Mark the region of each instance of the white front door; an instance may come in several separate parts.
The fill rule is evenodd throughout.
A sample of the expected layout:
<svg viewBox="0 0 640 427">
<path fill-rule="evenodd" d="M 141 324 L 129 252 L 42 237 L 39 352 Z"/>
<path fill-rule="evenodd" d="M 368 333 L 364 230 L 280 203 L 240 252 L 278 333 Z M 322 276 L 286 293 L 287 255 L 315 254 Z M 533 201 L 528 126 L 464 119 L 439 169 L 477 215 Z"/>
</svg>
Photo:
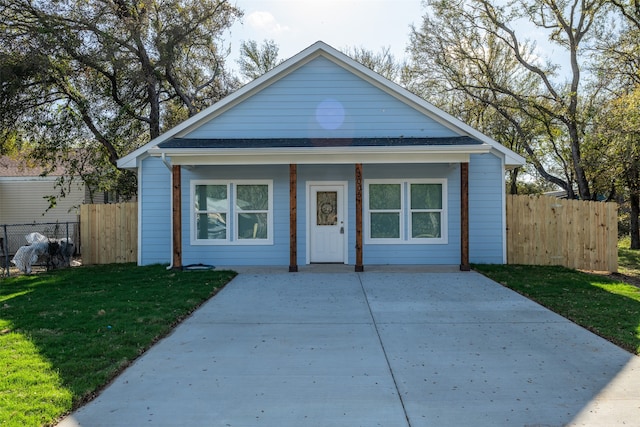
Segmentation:
<svg viewBox="0 0 640 427">
<path fill-rule="evenodd" d="M 346 263 L 345 255 L 346 229 L 345 206 L 344 198 L 346 194 L 346 184 L 314 184 L 309 187 L 309 235 L 309 262 L 314 263 Z"/>
</svg>

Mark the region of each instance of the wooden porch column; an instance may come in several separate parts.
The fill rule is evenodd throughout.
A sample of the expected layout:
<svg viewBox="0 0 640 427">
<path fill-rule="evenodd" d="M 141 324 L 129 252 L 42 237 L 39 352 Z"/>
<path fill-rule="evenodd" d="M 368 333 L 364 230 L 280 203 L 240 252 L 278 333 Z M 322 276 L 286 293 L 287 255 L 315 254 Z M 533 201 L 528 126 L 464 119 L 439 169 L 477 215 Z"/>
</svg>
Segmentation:
<svg viewBox="0 0 640 427">
<path fill-rule="evenodd" d="M 460 195 L 461 201 L 461 260 L 460 271 L 470 271 L 469 254 L 469 189 L 468 185 L 469 173 L 469 162 L 460 164 L 461 191 Z"/>
<path fill-rule="evenodd" d="M 356 218 L 356 259 L 355 272 L 364 272 L 363 259 L 363 245 L 362 241 L 363 223 L 363 193 L 362 170 L 362 164 L 358 162 L 355 166 L 355 184 L 356 198 L 355 202 Z"/>
<path fill-rule="evenodd" d="M 298 272 L 297 259 L 297 164 L 289 164 L 290 186 L 290 259 L 289 272 Z"/>
<path fill-rule="evenodd" d="M 181 167 L 174 165 L 172 168 L 172 225 L 173 247 L 172 264 L 174 269 L 182 269 L 182 239 L 181 196 Z"/>
</svg>

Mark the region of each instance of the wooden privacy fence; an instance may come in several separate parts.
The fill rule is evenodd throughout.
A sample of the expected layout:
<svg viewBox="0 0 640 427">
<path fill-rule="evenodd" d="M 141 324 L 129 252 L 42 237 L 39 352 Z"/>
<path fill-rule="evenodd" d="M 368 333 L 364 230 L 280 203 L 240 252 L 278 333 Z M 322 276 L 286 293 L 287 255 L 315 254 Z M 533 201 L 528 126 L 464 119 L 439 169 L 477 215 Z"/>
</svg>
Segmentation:
<svg viewBox="0 0 640 427">
<path fill-rule="evenodd" d="M 507 195 L 507 260 L 508 264 L 561 265 L 575 269 L 617 272 L 618 266 L 617 241 L 617 203 L 612 203 L 566 200 L 543 196 L 519 196 Z"/>
<path fill-rule="evenodd" d="M 508 264 L 561 265 L 576 269 L 607 271 L 617 272 L 617 204 L 609 203 L 566 200 L 543 196 L 519 196 L 507 195 L 507 260 Z M 99 264 L 133 262 L 137 261 L 137 202 L 105 205 L 81 205 L 81 249 L 84 264 Z"/>
<path fill-rule="evenodd" d="M 117 204 L 100 204 L 82 205 L 80 211 L 80 225 L 82 260 L 83 264 L 100 264 L 136 262 L 138 249 L 137 232 L 138 223 L 137 210 L 137 203 L 121 203 Z"/>
</svg>

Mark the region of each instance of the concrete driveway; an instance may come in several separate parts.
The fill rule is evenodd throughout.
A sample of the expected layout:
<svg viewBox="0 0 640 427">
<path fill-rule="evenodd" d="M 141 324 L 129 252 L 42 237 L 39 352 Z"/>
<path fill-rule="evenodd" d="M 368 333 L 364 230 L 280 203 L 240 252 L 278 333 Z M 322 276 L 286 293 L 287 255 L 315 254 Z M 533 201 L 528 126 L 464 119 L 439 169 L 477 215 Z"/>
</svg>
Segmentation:
<svg viewBox="0 0 640 427">
<path fill-rule="evenodd" d="M 441 271 L 427 273 L 368 269 L 365 273 L 304 272 L 268 274 L 248 271 L 239 275 L 216 296 L 124 372 L 100 396 L 64 420 L 59 426 L 278 426 L 347 426 L 583 426 L 640 425 L 640 359 L 519 295 L 474 272 Z"/>
</svg>

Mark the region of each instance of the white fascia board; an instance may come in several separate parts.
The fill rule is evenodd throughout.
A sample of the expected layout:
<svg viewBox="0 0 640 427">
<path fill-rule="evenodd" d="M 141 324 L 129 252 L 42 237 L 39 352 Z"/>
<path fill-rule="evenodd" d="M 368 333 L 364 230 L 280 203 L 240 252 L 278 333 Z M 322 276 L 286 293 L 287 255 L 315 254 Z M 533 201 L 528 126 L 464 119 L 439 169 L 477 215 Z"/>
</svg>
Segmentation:
<svg viewBox="0 0 640 427">
<path fill-rule="evenodd" d="M 354 164 L 358 163 L 373 164 L 406 163 L 464 163 L 469 161 L 469 153 L 447 154 L 437 153 L 425 155 L 408 154 L 391 156 L 379 154 L 363 154 L 359 155 L 351 154 L 346 155 L 326 154 L 311 156 L 302 154 L 276 155 L 268 156 L 262 155 L 258 156 L 234 155 L 214 155 L 204 158 L 200 156 L 171 156 L 171 165 L 191 166 L 206 165 L 271 165 L 294 164 Z"/>
<path fill-rule="evenodd" d="M 117 161 L 118 168 L 127 169 L 134 169 L 138 167 L 138 158 L 150 150 L 155 148 L 161 143 L 175 137 L 179 137 L 190 132 L 231 108 L 238 103 L 287 75 L 317 56 L 310 54 L 326 46 L 323 42 L 318 42 L 277 66 L 262 76 L 252 81 L 199 113 L 188 119 Z"/>
<path fill-rule="evenodd" d="M 154 149 L 149 151 L 152 156 L 162 156 L 169 157 L 172 165 L 247 165 L 290 164 L 343 164 L 366 163 L 388 164 L 395 163 L 455 163 L 468 162 L 470 154 L 483 154 L 488 153 L 492 150 L 488 144 L 478 145 L 411 147 L 393 147 L 392 151 L 387 147 L 358 147 L 306 148 L 291 148 L 235 149 L 220 149 L 214 150 L 192 149 Z"/>
<path fill-rule="evenodd" d="M 449 129 L 457 133 L 471 137 L 491 146 L 496 151 L 505 158 L 505 167 L 510 168 L 524 165 L 526 161 L 523 157 L 491 138 L 444 111 L 434 106 L 423 99 L 413 94 L 402 87 L 398 86 L 395 90 L 396 98 L 398 93 L 404 95 L 406 104 L 412 105 L 420 112 L 430 117 Z"/>
<path fill-rule="evenodd" d="M 133 169 L 137 168 L 139 157 L 152 150 L 157 148 L 158 144 L 173 138 L 183 136 L 196 129 L 203 124 L 221 114 L 256 93 L 294 71 L 305 64 L 321 55 L 338 65 L 359 76 L 383 91 L 440 123 L 458 134 L 470 136 L 490 145 L 505 157 L 505 166 L 510 167 L 522 166 L 526 162 L 524 158 L 468 125 L 393 82 L 385 78 L 323 42 L 319 41 L 297 54 L 263 75 L 242 87 L 235 92 L 156 138 L 138 149 L 118 160 L 118 168 Z"/>
<path fill-rule="evenodd" d="M 505 164 L 506 168 L 521 166 L 525 164 L 526 160 L 521 156 L 484 134 L 418 96 L 392 81 L 385 78 L 342 53 L 325 44 L 323 48 L 330 56 L 328 58 L 338 65 L 347 68 L 380 89 L 404 103 L 409 105 L 451 130 L 459 134 L 463 134 L 472 137 L 492 146 L 497 151 L 505 156 Z"/>
<path fill-rule="evenodd" d="M 139 166 L 141 161 L 148 157 L 149 158 L 148 149 L 142 150 L 143 146 L 141 148 L 120 159 L 118 159 L 117 163 L 117 167 L 121 169 L 136 170 Z M 133 154 L 140 150 L 141 150 L 138 154 L 134 156 Z"/>
<path fill-rule="evenodd" d="M 503 150 L 499 150 L 496 148 L 494 148 L 493 151 L 499 158 L 503 159 L 503 164 L 504 170 L 510 170 L 522 166 L 527 163 L 525 158 L 508 149 L 507 153 Z"/>
</svg>

